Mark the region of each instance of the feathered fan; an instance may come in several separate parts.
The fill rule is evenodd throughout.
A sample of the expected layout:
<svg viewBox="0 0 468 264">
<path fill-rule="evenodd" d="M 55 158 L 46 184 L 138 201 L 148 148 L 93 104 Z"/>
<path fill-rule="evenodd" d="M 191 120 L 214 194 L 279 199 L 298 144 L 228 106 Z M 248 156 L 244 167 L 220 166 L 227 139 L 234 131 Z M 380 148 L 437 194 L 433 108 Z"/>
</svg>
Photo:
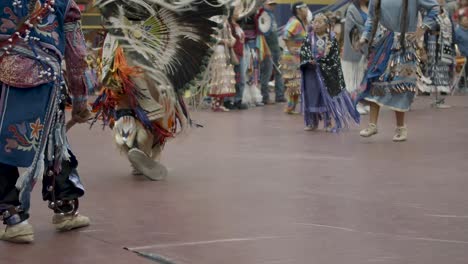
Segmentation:
<svg viewBox="0 0 468 264">
<path fill-rule="evenodd" d="M 158 75 L 165 75 L 176 90 L 184 89 L 193 80 L 203 72 L 208 61 L 212 51 L 209 44 L 218 24 L 209 19 L 214 16 L 226 14 L 226 0 L 138 0 L 98 0 L 95 5 L 100 8 L 108 24 L 107 27 L 127 52 L 134 53 L 134 56 L 141 57 L 141 68 L 156 70 Z"/>
</svg>

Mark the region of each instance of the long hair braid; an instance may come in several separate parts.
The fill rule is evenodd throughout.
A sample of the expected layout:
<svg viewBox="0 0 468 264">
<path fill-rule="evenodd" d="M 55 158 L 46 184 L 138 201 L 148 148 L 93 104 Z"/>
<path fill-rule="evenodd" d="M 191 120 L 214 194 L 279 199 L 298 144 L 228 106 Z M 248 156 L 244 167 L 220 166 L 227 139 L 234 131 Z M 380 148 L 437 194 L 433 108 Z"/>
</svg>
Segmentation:
<svg viewBox="0 0 468 264">
<path fill-rule="evenodd" d="M 406 33 L 408 29 L 408 0 L 403 0 L 403 6 L 401 23 L 400 30 L 401 30 L 400 47 L 402 48 L 403 52 L 404 54 L 406 50 L 405 40 L 406 38 Z"/>
<path fill-rule="evenodd" d="M 372 27 L 371 36 L 368 43 L 369 43 L 369 49 L 368 54 L 371 54 L 371 50 L 372 44 L 376 35 L 377 31 L 378 30 L 381 16 L 381 0 L 372 0 L 370 1 L 374 1 L 374 11 L 373 9 L 374 14 L 374 18 Z"/>
</svg>

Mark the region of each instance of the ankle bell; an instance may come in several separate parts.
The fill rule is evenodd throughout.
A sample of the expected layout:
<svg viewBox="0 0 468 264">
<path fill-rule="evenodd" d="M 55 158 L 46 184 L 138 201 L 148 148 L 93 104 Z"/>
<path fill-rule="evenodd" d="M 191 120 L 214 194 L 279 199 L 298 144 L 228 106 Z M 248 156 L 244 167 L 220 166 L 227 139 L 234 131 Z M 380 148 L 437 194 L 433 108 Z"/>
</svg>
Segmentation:
<svg viewBox="0 0 468 264">
<path fill-rule="evenodd" d="M 22 222 L 22 220 L 19 214 L 21 212 L 20 211 L 19 207 L 10 207 L 2 212 L 0 215 L 0 220 L 3 221 L 4 224 L 9 225 L 14 225 L 18 224 Z"/>
<path fill-rule="evenodd" d="M 49 208 L 53 210 L 55 214 L 68 215 L 75 215 L 78 210 L 79 204 L 78 199 L 74 199 L 72 200 L 57 200 L 54 202 L 50 201 L 49 204 Z"/>
</svg>

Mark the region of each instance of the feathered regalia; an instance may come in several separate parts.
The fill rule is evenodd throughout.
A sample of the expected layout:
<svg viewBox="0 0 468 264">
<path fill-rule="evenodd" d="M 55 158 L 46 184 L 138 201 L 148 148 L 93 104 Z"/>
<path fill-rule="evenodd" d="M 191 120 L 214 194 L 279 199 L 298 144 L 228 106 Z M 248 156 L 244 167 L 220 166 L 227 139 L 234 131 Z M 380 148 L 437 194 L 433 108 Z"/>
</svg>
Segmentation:
<svg viewBox="0 0 468 264">
<path fill-rule="evenodd" d="M 250 16 L 257 12 L 260 7 L 262 6 L 265 1 L 266 0 L 235 0 L 231 5 L 235 6 L 240 9 L 239 16 L 240 19 L 242 19 Z"/>
<path fill-rule="evenodd" d="M 168 138 L 173 137 L 190 125 L 190 117 L 183 100 L 183 92 L 196 82 L 203 73 L 212 53 L 210 42 L 214 40 L 212 36 L 219 25 L 211 20 L 212 16 L 226 15 L 226 0 L 97 0 L 96 5 L 102 12 L 108 32 L 103 48 L 102 69 L 102 91 L 93 106 L 97 119 L 102 119 L 105 124 L 113 128 L 115 140 L 119 148 L 127 154 L 136 174 L 142 174 L 152 180 L 162 180 L 167 174 L 166 168 L 156 160 Z"/>
</svg>

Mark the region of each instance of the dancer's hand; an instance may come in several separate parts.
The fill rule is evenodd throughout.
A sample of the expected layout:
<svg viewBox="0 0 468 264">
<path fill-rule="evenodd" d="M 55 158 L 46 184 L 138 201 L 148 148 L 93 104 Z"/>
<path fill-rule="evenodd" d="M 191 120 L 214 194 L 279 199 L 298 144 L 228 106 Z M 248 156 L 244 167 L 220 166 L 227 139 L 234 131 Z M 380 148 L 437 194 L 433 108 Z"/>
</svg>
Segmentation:
<svg viewBox="0 0 468 264">
<path fill-rule="evenodd" d="M 77 123 L 84 123 L 88 121 L 91 118 L 92 114 L 86 102 L 83 103 L 78 103 L 73 105 L 72 112 L 72 120 Z"/>
<path fill-rule="evenodd" d="M 426 27 L 418 27 L 417 31 L 414 33 L 408 33 L 407 35 L 407 39 L 412 42 L 419 42 L 422 38 L 424 35 L 426 31 Z"/>
<path fill-rule="evenodd" d="M 354 45 L 353 44 L 353 48 L 354 48 L 356 52 L 362 52 L 363 47 L 367 44 L 368 40 L 362 37 L 361 37 L 358 42 Z"/>
</svg>

